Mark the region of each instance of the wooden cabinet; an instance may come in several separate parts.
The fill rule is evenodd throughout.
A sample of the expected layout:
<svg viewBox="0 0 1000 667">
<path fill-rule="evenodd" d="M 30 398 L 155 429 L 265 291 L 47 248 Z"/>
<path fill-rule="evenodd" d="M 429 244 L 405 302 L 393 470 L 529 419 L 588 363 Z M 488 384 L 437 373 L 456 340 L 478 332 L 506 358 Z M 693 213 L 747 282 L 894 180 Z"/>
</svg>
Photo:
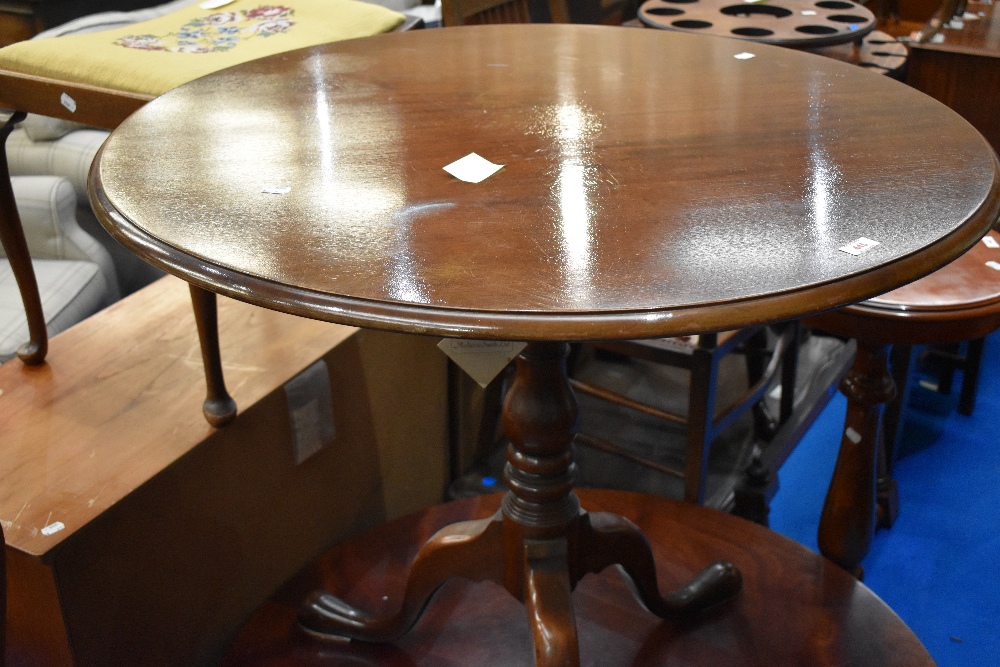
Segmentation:
<svg viewBox="0 0 1000 667">
<path fill-rule="evenodd" d="M 446 481 L 447 395 L 445 358 L 432 338 L 356 329 L 281 314 L 221 298 L 220 328 L 227 381 L 242 413 L 227 427 L 216 430 L 206 424 L 199 410 L 205 384 L 186 284 L 166 277 L 53 339 L 47 364 L 27 368 L 16 358 L 0 367 L 0 432 L 5 451 L 0 460 L 0 519 L 6 532 L 9 582 L 8 665 L 215 665 L 229 639 L 249 614 L 288 577 L 334 543 L 385 520 L 440 502 Z M 298 464 L 295 455 L 302 414 L 288 393 L 292 380 L 322 362 L 335 431 L 331 442 Z"/>
</svg>

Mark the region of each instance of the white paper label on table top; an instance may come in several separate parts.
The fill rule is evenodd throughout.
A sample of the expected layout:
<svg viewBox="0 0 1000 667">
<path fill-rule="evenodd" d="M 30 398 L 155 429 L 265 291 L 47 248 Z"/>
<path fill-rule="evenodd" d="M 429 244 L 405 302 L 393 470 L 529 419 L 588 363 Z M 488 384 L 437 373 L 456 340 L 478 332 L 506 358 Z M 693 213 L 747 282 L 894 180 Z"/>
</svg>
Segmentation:
<svg viewBox="0 0 1000 667">
<path fill-rule="evenodd" d="M 989 268 L 1000 271 L 1000 262 L 992 261 L 992 260 L 985 263 Z"/>
<path fill-rule="evenodd" d="M 747 52 L 742 52 L 735 55 L 734 54 L 734 58 L 741 60 L 746 60 L 754 58 L 755 54 Z"/>
<path fill-rule="evenodd" d="M 219 8 L 224 6 L 230 4 L 236 0 L 206 0 L 199 4 L 199 8 L 209 10 Z"/>
<path fill-rule="evenodd" d="M 987 235 L 982 240 L 985 245 L 990 248 L 1000 248 L 1000 244 L 994 237 Z"/>
<path fill-rule="evenodd" d="M 867 251 L 873 247 L 879 245 L 879 242 L 863 237 L 861 237 L 846 245 L 839 248 L 840 251 L 857 256 Z"/>
<path fill-rule="evenodd" d="M 49 536 L 64 529 L 65 525 L 60 521 L 56 521 L 42 528 L 40 532 L 45 536 Z"/>
<path fill-rule="evenodd" d="M 60 99 L 60 103 L 68 110 L 74 114 L 77 108 L 77 103 L 71 96 L 66 93 L 62 93 Z"/>
<path fill-rule="evenodd" d="M 495 164 L 473 152 L 458 160 L 442 168 L 450 174 L 460 180 L 471 183 L 479 183 L 500 170 L 504 165 Z"/>
<path fill-rule="evenodd" d="M 484 388 L 526 347 L 526 343 L 513 341 L 492 341 L 457 339 L 444 339 L 437 345 L 447 356 Z"/>
</svg>

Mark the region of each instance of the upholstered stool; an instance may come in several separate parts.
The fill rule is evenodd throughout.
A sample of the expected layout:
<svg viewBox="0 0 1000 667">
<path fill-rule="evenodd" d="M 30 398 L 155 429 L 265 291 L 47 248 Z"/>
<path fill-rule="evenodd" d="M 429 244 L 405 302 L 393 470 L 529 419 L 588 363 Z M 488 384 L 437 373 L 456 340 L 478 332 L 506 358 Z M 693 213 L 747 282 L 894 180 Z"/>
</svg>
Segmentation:
<svg viewBox="0 0 1000 667">
<path fill-rule="evenodd" d="M 36 280 L 10 190 L 3 146 L 14 125 L 24 119 L 24 111 L 110 129 L 151 99 L 183 83 L 222 68 L 269 55 L 330 42 L 373 35 L 411 25 L 403 15 L 380 6 L 352 0 L 287 0 L 276 6 L 257 0 L 235 0 L 215 9 L 204 9 L 194 0 L 177 0 L 164 5 L 173 11 L 146 21 L 122 26 L 121 12 L 110 18 L 113 29 L 14 43 L 0 51 L 0 134 L 0 236 L 21 294 L 28 321 L 29 340 L 17 353 L 24 363 L 42 363 L 47 349 L 45 324 Z M 192 285 L 192 292 L 206 369 L 208 393 L 203 409 L 208 422 L 220 426 L 235 417 L 236 407 L 224 385 L 217 334 L 214 295 Z M 211 110 L 191 110 L 199 114 Z"/>
<path fill-rule="evenodd" d="M 860 562 L 868 551 L 880 512 L 885 524 L 891 524 L 896 512 L 895 486 L 889 475 L 891 452 L 886 452 L 882 422 L 883 406 L 894 399 L 898 388 L 888 368 L 888 353 L 890 346 L 961 342 L 980 338 L 1000 327 L 1000 234 L 992 230 L 985 239 L 957 260 L 922 279 L 871 300 L 804 320 L 810 326 L 858 341 L 856 359 L 839 387 L 849 401 L 838 459 L 820 520 L 819 545 L 823 554 L 847 569 L 861 575 Z M 908 360 L 898 363 L 899 378 L 904 384 Z"/>
</svg>

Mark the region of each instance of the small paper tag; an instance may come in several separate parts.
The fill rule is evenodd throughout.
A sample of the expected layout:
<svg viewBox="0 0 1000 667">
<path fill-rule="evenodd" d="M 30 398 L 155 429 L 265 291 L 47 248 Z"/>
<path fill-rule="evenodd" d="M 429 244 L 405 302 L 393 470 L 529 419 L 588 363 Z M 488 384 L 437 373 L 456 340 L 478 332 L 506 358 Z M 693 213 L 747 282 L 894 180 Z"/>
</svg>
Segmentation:
<svg viewBox="0 0 1000 667">
<path fill-rule="evenodd" d="M 49 536 L 62 530 L 66 527 L 61 521 L 56 521 L 42 528 L 41 531 L 42 535 Z"/>
<path fill-rule="evenodd" d="M 992 236 L 987 235 L 981 240 L 985 245 L 990 248 L 1000 248 L 1000 243 Z"/>
<path fill-rule="evenodd" d="M 199 4 L 199 8 L 209 10 L 219 8 L 224 6 L 230 4 L 236 0 L 206 0 Z"/>
<path fill-rule="evenodd" d="M 320 359 L 288 382 L 284 387 L 294 439 L 293 455 L 297 466 L 319 451 L 335 441 L 336 433 L 332 396 L 328 367 L 324 360 Z"/>
<path fill-rule="evenodd" d="M 986 262 L 985 265 L 992 269 L 1000 271 L 1000 262 L 994 261 L 990 261 Z"/>
<path fill-rule="evenodd" d="M 845 436 L 854 444 L 858 444 L 861 439 L 861 435 L 851 427 L 847 427 L 845 431 Z"/>
<path fill-rule="evenodd" d="M 291 191 L 291 186 L 264 186 L 261 190 L 262 193 L 269 194 L 286 194 Z"/>
<path fill-rule="evenodd" d="M 63 106 L 72 113 L 76 113 L 75 112 L 77 108 L 77 103 L 71 96 L 66 93 L 62 93 L 60 98 L 60 102 L 62 106 Z"/>
<path fill-rule="evenodd" d="M 437 345 L 447 356 L 484 388 L 526 347 L 526 343 L 513 341 L 491 341 L 456 339 L 444 339 Z"/>
<path fill-rule="evenodd" d="M 754 58 L 755 54 L 747 52 L 740 52 L 742 53 L 735 54 L 733 58 L 740 60 L 746 60 Z"/>
<path fill-rule="evenodd" d="M 857 256 L 867 251 L 873 247 L 879 245 L 879 242 L 862 237 L 846 245 L 839 248 L 840 251 Z"/>
<path fill-rule="evenodd" d="M 693 336 L 689 336 L 671 337 L 659 339 L 658 346 L 687 355 L 693 355 L 694 350 L 699 346 L 699 335 Z"/>
<path fill-rule="evenodd" d="M 500 170 L 504 165 L 495 164 L 489 161 L 475 153 L 470 154 L 442 168 L 447 172 L 460 180 L 471 183 L 479 183 Z"/>
</svg>

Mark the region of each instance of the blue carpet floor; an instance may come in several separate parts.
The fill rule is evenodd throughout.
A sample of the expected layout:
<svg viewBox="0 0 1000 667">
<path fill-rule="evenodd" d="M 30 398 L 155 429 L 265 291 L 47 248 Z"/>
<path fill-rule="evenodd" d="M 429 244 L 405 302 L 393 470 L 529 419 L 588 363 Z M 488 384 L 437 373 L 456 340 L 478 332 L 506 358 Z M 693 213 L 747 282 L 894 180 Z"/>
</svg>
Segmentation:
<svg viewBox="0 0 1000 667">
<path fill-rule="evenodd" d="M 900 515 L 892 529 L 877 531 L 870 553 L 863 562 L 866 584 L 900 615 L 921 640 L 941 667 L 1000 666 L 1000 439 L 1000 331 L 987 339 L 975 412 L 970 418 L 956 412 L 957 396 L 943 396 L 914 386 L 904 426 L 902 451 L 893 475 L 899 483 Z M 780 488 L 772 503 L 771 528 L 815 550 L 818 519 L 835 460 L 847 401 L 839 393 L 830 403 L 779 472 Z"/>
</svg>

